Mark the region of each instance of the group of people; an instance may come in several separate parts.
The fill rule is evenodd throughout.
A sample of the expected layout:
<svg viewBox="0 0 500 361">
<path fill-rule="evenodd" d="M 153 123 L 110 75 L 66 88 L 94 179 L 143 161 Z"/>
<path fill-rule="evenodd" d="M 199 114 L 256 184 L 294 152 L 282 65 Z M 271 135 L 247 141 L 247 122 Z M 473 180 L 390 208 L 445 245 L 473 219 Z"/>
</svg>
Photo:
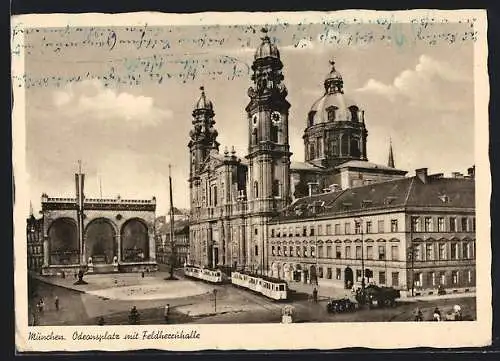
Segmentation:
<svg viewBox="0 0 500 361">
<path fill-rule="evenodd" d="M 37 302 L 35 307 L 35 311 L 32 312 L 32 319 L 33 326 L 34 326 L 38 325 L 39 321 L 39 315 L 43 314 L 45 310 L 45 302 L 43 297 L 41 297 L 38 302 Z M 57 311 L 59 311 L 60 307 L 60 303 L 57 294 L 54 299 L 54 304 L 56 312 Z"/>
<path fill-rule="evenodd" d="M 139 311 L 138 311 L 136 306 L 133 306 L 130 311 L 129 316 L 129 324 L 139 324 L 140 322 L 140 316 Z M 167 304 L 164 308 L 164 315 L 165 323 L 168 323 L 170 315 L 170 304 Z M 100 317 L 98 321 L 99 326 L 100 325 L 104 325 L 104 321 L 103 317 Z"/>
<path fill-rule="evenodd" d="M 459 321 L 463 319 L 462 315 L 462 311 L 460 305 L 454 305 L 453 308 L 453 312 L 447 316 L 446 320 Z M 432 321 L 434 321 L 438 322 L 443 320 L 443 317 L 439 308 L 437 307 L 436 307 L 433 312 Z M 420 308 L 415 309 L 415 321 L 424 321 L 423 313 L 422 312 Z"/>
</svg>

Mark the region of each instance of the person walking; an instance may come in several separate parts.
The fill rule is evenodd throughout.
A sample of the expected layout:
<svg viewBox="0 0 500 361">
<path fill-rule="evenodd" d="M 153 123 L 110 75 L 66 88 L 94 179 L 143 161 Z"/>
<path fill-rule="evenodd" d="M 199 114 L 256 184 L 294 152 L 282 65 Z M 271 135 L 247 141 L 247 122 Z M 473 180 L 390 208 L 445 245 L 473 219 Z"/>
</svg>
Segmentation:
<svg viewBox="0 0 500 361">
<path fill-rule="evenodd" d="M 439 321 L 437 322 L 441 321 L 441 313 L 438 307 L 437 306 L 434 310 L 433 315 L 433 321 Z"/>
<path fill-rule="evenodd" d="M 56 311 L 59 311 L 59 299 L 57 295 L 56 294 L 54 302 Z"/>
<path fill-rule="evenodd" d="M 164 315 L 165 323 L 168 323 L 169 317 L 170 306 L 171 305 L 167 304 L 164 309 Z"/>
<path fill-rule="evenodd" d="M 415 311 L 415 321 L 417 321 L 418 322 L 423 321 L 423 314 L 419 307 L 417 307 Z"/>
<path fill-rule="evenodd" d="M 313 291 L 313 302 L 316 303 L 318 302 L 318 293 L 317 288 L 314 288 Z"/>
</svg>

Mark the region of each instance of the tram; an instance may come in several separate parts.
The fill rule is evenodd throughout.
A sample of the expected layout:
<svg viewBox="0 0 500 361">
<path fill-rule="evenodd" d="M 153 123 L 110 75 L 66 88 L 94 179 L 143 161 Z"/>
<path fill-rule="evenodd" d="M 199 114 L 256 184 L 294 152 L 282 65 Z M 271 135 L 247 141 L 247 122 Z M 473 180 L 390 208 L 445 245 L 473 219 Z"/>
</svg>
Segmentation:
<svg viewBox="0 0 500 361">
<path fill-rule="evenodd" d="M 222 284 L 222 272 L 219 270 L 214 270 L 192 266 L 186 265 L 184 268 L 184 276 L 205 281 L 210 283 L 217 284 Z"/>
<path fill-rule="evenodd" d="M 250 290 L 274 300 L 286 300 L 288 297 L 288 290 L 287 283 L 282 280 L 261 275 L 256 275 L 243 272 L 231 272 L 231 283 L 235 286 Z"/>
</svg>

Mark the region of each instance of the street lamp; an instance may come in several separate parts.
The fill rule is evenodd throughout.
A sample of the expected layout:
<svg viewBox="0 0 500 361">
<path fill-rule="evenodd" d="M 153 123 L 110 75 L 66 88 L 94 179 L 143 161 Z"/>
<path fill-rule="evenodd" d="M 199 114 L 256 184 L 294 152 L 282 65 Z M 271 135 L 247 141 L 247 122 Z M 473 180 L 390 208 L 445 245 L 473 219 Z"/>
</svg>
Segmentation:
<svg viewBox="0 0 500 361">
<path fill-rule="evenodd" d="M 217 313 L 217 307 L 216 309 L 217 303 L 217 289 L 215 289 L 213 290 L 214 298 L 214 313 Z"/>
</svg>

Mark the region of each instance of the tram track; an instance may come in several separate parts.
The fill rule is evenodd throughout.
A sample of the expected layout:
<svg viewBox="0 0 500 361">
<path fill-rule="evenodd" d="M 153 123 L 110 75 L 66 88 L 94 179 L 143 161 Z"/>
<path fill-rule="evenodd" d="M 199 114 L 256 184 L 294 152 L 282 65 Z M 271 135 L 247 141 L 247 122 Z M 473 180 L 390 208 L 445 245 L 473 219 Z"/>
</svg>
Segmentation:
<svg viewBox="0 0 500 361">
<path fill-rule="evenodd" d="M 262 308 L 267 311 L 272 313 L 277 312 L 281 312 L 282 306 L 277 304 L 270 300 L 265 299 L 264 297 L 254 293 L 250 290 L 244 289 L 228 284 L 228 288 L 232 289 L 244 298 L 248 300 Z"/>
</svg>

